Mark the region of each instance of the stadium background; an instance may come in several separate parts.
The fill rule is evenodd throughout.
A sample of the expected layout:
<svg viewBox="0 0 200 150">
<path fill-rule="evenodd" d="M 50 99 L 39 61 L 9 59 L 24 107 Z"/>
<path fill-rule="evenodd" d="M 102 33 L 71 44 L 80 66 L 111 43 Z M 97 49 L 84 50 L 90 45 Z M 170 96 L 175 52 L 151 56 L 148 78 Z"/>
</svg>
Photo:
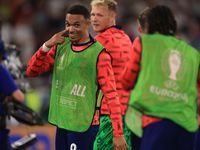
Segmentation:
<svg viewBox="0 0 200 150">
<path fill-rule="evenodd" d="M 17 45 L 21 51 L 20 58 L 23 64 L 27 65 L 32 56 L 43 43 L 56 33 L 64 29 L 65 27 L 65 11 L 71 6 L 78 3 L 85 5 L 90 11 L 90 0 L 0 0 L 0 17 L 2 21 L 2 39 L 5 43 Z M 135 37 L 140 35 L 137 29 L 137 24 L 136 20 L 138 13 L 147 7 L 150 7 L 163 4 L 168 6 L 172 9 L 178 24 L 178 28 L 177 35 L 187 43 L 195 47 L 200 52 L 200 0 L 115 0 L 118 2 L 117 25 L 121 25 L 123 30 L 129 35 L 132 41 L 133 41 Z M 28 90 L 26 94 L 25 105 L 33 109 L 37 112 L 42 115 L 45 120 L 47 120 L 51 83 L 52 72 L 48 72 L 36 78 L 27 78 L 25 82 L 29 82 L 31 89 Z M 46 123 L 45 127 L 34 126 L 34 127 L 27 126 L 19 123 L 14 120 L 8 122 L 10 130 L 11 140 L 12 142 L 29 133 L 36 133 L 39 141 L 27 150 L 54 150 L 54 140 L 55 128 L 47 123 Z M 90 26 L 89 31 L 93 37 L 97 34 L 92 30 L 92 26 Z"/>
</svg>

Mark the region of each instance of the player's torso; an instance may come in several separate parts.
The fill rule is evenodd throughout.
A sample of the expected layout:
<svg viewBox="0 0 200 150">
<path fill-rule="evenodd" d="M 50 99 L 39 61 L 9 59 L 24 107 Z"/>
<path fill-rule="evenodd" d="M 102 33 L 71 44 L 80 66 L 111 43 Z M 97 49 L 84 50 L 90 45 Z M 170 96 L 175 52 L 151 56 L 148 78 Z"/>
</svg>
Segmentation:
<svg viewBox="0 0 200 150">
<path fill-rule="evenodd" d="M 122 105 L 122 113 L 124 113 L 127 108 L 127 104 L 129 97 L 130 92 L 128 92 L 124 91 L 120 82 L 118 79 L 121 73 L 122 72 L 128 57 L 129 56 L 131 51 L 132 51 L 132 43 L 130 40 L 130 39 L 127 34 L 124 33 L 124 31 L 113 27 L 111 27 L 102 33 L 97 35 L 95 38 L 95 39 L 103 45 L 108 51 L 111 54 L 112 58 L 112 65 L 115 78 L 116 82 L 116 86 L 117 90 L 121 105 Z"/>
</svg>

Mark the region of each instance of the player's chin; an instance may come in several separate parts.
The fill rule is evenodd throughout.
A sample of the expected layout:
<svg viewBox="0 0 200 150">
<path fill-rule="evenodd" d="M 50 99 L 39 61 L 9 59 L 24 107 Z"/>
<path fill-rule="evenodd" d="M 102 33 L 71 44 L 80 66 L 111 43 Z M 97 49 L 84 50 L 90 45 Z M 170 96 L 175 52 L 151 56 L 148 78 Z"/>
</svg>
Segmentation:
<svg viewBox="0 0 200 150">
<path fill-rule="evenodd" d="M 77 40 L 74 38 L 70 38 L 71 43 L 72 42 L 76 42 Z"/>
<path fill-rule="evenodd" d="M 103 31 L 99 28 L 94 28 L 96 27 L 93 28 L 95 32 L 101 32 Z"/>
</svg>

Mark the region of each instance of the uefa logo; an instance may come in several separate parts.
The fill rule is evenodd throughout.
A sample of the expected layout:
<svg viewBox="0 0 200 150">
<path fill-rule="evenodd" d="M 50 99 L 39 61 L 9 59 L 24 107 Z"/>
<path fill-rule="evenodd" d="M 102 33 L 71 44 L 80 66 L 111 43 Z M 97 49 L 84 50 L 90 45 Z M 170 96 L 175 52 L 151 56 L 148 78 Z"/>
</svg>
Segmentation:
<svg viewBox="0 0 200 150">
<path fill-rule="evenodd" d="M 179 51 L 172 49 L 166 49 L 163 53 L 161 61 L 162 70 L 165 76 L 175 81 L 181 80 L 185 76 L 187 68 L 187 65 L 186 60 L 184 54 Z"/>
</svg>

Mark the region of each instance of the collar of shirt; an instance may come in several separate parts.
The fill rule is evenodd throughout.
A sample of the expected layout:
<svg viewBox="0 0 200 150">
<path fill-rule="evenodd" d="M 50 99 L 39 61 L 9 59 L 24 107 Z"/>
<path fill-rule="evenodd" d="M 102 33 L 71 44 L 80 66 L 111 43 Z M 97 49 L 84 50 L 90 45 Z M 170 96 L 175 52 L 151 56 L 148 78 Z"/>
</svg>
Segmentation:
<svg viewBox="0 0 200 150">
<path fill-rule="evenodd" d="M 81 44 L 74 44 L 72 43 L 71 47 L 73 51 L 80 51 L 84 50 L 96 41 L 95 40 L 89 33 L 90 41 L 89 42 Z"/>
<path fill-rule="evenodd" d="M 108 28 L 116 28 L 121 30 L 122 28 L 123 27 L 116 25 L 114 25 Z"/>
<path fill-rule="evenodd" d="M 105 32 L 107 29 L 114 28 L 121 30 L 122 28 L 123 27 L 116 25 L 112 25 L 114 26 L 111 26 L 105 29 L 103 32 Z"/>
</svg>

